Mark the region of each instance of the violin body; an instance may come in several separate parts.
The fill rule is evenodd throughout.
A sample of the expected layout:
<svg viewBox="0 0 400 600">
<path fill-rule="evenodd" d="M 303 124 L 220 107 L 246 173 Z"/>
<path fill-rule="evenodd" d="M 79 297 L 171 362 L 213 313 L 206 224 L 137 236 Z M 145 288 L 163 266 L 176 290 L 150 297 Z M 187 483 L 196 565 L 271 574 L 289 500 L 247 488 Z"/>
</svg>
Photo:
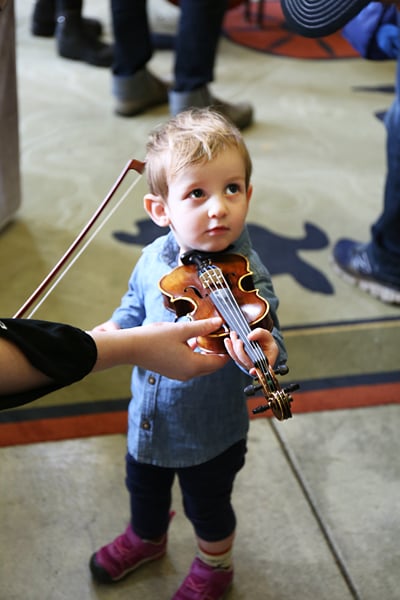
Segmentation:
<svg viewBox="0 0 400 600">
<path fill-rule="evenodd" d="M 164 303 L 166 307 L 176 313 L 177 317 L 187 316 L 194 320 L 198 320 L 215 316 L 221 316 L 210 296 L 210 291 L 204 287 L 198 273 L 198 267 L 194 264 L 187 264 L 176 268 L 160 280 L 159 285 L 164 297 Z M 221 270 L 239 306 L 251 328 L 258 326 L 271 330 L 273 325 L 269 310 L 269 303 L 260 296 L 254 287 L 252 275 L 247 258 L 237 254 L 221 254 L 213 263 Z M 224 340 L 229 334 L 229 329 L 225 323 L 219 330 L 206 337 L 199 337 L 197 341 L 200 348 L 207 351 L 221 354 L 226 353 Z"/>
</svg>

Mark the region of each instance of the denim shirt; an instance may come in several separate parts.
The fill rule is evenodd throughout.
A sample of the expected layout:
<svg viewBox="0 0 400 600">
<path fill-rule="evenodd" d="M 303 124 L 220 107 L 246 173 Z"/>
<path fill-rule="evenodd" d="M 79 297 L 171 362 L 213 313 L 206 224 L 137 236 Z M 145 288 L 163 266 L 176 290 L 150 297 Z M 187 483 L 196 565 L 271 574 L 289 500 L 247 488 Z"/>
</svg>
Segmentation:
<svg viewBox="0 0 400 600">
<path fill-rule="evenodd" d="M 171 379 L 138 367 L 134 367 L 131 383 L 132 398 L 128 410 L 128 452 L 138 461 L 155 465 L 174 468 L 197 465 L 212 459 L 240 440 L 246 438 L 249 425 L 248 411 L 244 389 L 250 382 L 250 377 L 231 360 L 227 365 L 212 374 L 194 378 L 185 382 Z M 145 248 L 130 278 L 128 290 L 111 317 L 122 329 L 153 322 L 174 321 L 176 314 L 165 308 L 161 291 L 158 284 L 161 278 L 179 264 L 179 247 L 172 233 L 157 239 Z M 269 302 L 271 315 L 275 325 L 272 332 L 280 348 L 280 359 L 286 359 L 286 354 L 276 314 L 278 303 L 269 274 L 252 248 L 246 228 L 229 252 L 245 255 L 249 260 L 255 286 L 262 297 Z"/>
</svg>

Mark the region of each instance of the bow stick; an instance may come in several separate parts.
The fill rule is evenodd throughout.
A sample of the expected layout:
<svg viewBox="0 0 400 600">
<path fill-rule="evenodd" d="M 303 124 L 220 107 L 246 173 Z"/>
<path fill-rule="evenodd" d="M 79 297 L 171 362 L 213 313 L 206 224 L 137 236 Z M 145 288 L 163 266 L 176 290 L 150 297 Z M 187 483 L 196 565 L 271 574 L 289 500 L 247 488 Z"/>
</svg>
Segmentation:
<svg viewBox="0 0 400 600">
<path fill-rule="evenodd" d="M 20 318 L 24 316 L 26 312 L 36 301 L 60 272 L 63 267 L 72 256 L 81 243 L 102 214 L 110 202 L 129 171 L 134 170 L 141 176 L 146 165 L 143 162 L 133 159 L 128 162 L 109 192 L 96 211 L 65 253 L 38 287 L 17 312 L 13 318 Z M 40 305 L 54 288 L 97 233 L 124 200 L 139 180 L 141 178 L 137 178 L 107 217 L 106 217 L 86 244 L 64 272 L 56 281 L 42 300 L 30 314 L 28 318 L 32 317 Z"/>
</svg>

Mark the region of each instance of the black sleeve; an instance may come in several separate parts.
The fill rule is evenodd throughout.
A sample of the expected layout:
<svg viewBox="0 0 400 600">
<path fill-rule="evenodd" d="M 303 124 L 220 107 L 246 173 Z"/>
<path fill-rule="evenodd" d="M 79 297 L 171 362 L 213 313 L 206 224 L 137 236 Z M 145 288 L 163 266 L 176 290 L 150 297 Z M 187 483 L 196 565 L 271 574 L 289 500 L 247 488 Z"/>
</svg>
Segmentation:
<svg viewBox="0 0 400 600">
<path fill-rule="evenodd" d="M 0 320 L 0 336 L 15 344 L 22 352 L 33 366 L 55 381 L 44 387 L 12 395 L 2 396 L 0 403 L 1 409 L 15 407 L 32 401 L 44 395 L 81 379 L 91 372 L 97 360 L 97 347 L 92 337 L 76 327 L 64 324 L 30 319 L 9 319 Z"/>
</svg>

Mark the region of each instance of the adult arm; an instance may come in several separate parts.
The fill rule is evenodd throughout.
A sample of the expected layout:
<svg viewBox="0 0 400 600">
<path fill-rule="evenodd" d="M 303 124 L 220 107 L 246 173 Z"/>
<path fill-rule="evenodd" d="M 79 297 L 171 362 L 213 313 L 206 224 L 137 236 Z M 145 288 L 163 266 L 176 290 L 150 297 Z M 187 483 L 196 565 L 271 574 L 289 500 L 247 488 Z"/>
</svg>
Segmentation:
<svg viewBox="0 0 400 600">
<path fill-rule="evenodd" d="M 0 404 L 1 409 L 19 406 L 81 379 L 93 371 L 99 371 L 123 364 L 138 365 L 158 372 L 169 377 L 184 380 L 214 371 L 226 364 L 228 357 L 195 353 L 187 343 L 190 339 L 210 333 L 220 326 L 220 318 L 202 321 L 181 323 L 162 323 L 122 330 L 102 332 L 85 332 L 69 325 L 42 321 L 18 319 L 3 319 L 0 323 Z"/>
</svg>

